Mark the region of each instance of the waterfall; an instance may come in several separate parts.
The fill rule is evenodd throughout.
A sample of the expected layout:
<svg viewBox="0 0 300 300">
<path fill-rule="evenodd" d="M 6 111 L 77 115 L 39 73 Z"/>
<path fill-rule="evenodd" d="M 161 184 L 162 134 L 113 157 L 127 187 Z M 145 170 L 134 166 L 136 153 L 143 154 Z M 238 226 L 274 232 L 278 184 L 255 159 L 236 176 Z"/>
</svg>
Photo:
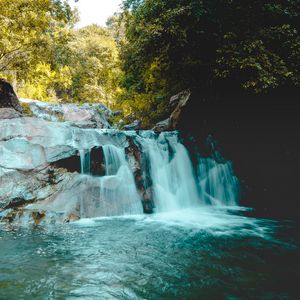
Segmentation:
<svg viewBox="0 0 300 300">
<path fill-rule="evenodd" d="M 100 176 L 93 175 L 91 153 L 91 149 L 79 150 L 82 179 L 79 195 L 67 197 L 80 199 L 80 217 L 86 217 L 120 215 L 139 214 L 146 210 L 144 205 L 152 205 L 151 211 L 158 212 L 165 212 L 208 205 L 213 206 L 232 206 L 237 204 L 239 192 L 239 181 L 234 175 L 231 163 L 222 160 L 218 162 L 212 158 L 199 158 L 196 166 L 193 165 L 187 150 L 179 140 L 177 133 L 162 133 L 157 135 L 150 131 L 145 131 L 138 133 L 117 134 L 116 141 L 99 146 L 102 150 L 100 163 L 105 166 L 105 172 Z M 76 189 L 70 193 L 76 195 Z"/>
<path fill-rule="evenodd" d="M 100 203 L 104 203 L 103 210 L 110 214 L 116 212 L 121 215 L 132 214 L 138 214 L 143 212 L 140 198 L 135 185 L 134 177 L 126 159 L 125 153 L 124 149 L 111 145 L 104 145 L 103 149 L 106 171 L 106 175 L 101 178 L 100 189 L 100 198 L 107 200 Z"/>
<path fill-rule="evenodd" d="M 146 138 L 141 141 L 143 154 L 148 162 L 150 176 L 152 183 L 153 200 L 155 204 L 157 212 L 175 210 L 199 205 L 201 203 L 198 196 L 196 183 L 192 165 L 187 150 L 182 144 L 178 143 L 177 139 L 173 137 L 169 138 L 164 134 L 162 133 L 158 140 L 151 138 Z"/>
<path fill-rule="evenodd" d="M 111 145 L 105 145 L 102 147 L 103 151 L 105 164 L 105 176 L 100 177 L 86 176 L 90 174 L 90 167 L 91 161 L 90 156 L 91 150 L 79 150 L 81 167 L 81 174 L 84 174 L 85 186 L 89 186 L 89 191 L 94 190 L 92 193 L 87 193 L 82 197 L 80 199 L 80 217 L 88 217 L 101 215 L 105 216 L 122 215 L 139 214 L 143 212 L 142 205 L 136 189 L 134 178 L 127 162 L 124 149 Z"/>
<path fill-rule="evenodd" d="M 88 150 L 84 150 L 80 149 L 79 151 L 80 157 L 80 166 L 81 174 L 89 174 L 90 172 L 90 151 L 91 153 L 90 149 Z"/>
<path fill-rule="evenodd" d="M 124 149 L 122 149 L 112 145 L 104 145 L 102 148 L 104 153 L 105 165 L 106 175 L 116 175 L 119 169 L 122 165 L 127 165 L 126 160 Z"/>
<path fill-rule="evenodd" d="M 218 163 L 211 158 L 200 158 L 198 164 L 198 182 L 200 189 L 200 197 L 204 200 L 206 204 L 210 205 L 229 206 L 236 205 L 238 201 L 239 191 L 239 183 L 238 179 L 234 175 L 231 164 L 230 162 Z"/>
</svg>

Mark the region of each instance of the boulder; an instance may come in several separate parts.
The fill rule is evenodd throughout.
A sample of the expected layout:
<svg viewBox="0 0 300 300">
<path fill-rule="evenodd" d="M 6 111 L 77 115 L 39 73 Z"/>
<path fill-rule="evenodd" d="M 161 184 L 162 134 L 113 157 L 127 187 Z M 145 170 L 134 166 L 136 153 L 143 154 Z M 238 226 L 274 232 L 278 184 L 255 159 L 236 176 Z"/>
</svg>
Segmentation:
<svg viewBox="0 0 300 300">
<path fill-rule="evenodd" d="M 129 178 L 127 174 L 102 178 L 105 173 L 103 150 L 102 146 L 107 144 L 122 147 L 127 146 L 126 133 L 109 129 L 84 129 L 72 126 L 67 122 L 51 122 L 39 118 L 23 117 L 8 119 L 0 119 L 0 217 L 10 222 L 31 224 L 70 221 L 75 220 L 83 216 L 88 217 L 117 214 L 121 211 L 129 211 L 133 202 L 131 197 L 124 196 L 121 200 L 123 206 L 116 205 L 122 196 L 118 191 L 118 185 L 128 186 L 128 182 L 120 182 L 120 178 Z M 85 159 L 90 160 L 90 173 L 94 176 L 80 174 L 82 158 L 79 152 L 90 153 Z M 111 193 L 115 195 L 114 202 L 111 201 Z M 103 191 L 100 196 L 101 186 Z"/>
<path fill-rule="evenodd" d="M 157 123 L 155 126 L 153 130 L 157 133 L 163 132 L 166 131 L 172 130 L 171 123 L 171 122 L 170 118 L 168 118 L 164 120 Z"/>
<path fill-rule="evenodd" d="M 191 94 L 190 90 L 186 90 L 175 95 L 170 98 L 169 107 L 170 111 L 172 111 L 170 117 L 164 120 L 157 123 L 153 129 L 156 133 L 159 133 L 165 131 L 169 131 L 177 129 L 178 124 L 181 117 L 182 111 L 183 109 L 187 104 L 190 98 Z"/>
<path fill-rule="evenodd" d="M 135 183 L 136 187 L 137 187 L 138 193 L 142 203 L 144 213 L 149 214 L 153 213 L 154 205 L 154 204 L 152 200 L 152 194 L 150 191 L 150 189 L 146 189 L 146 185 L 142 170 L 141 151 L 139 147 L 134 141 L 131 137 L 127 137 L 128 146 L 125 148 L 125 152 L 127 157 L 127 160 L 131 170 L 133 171 Z"/>
<path fill-rule="evenodd" d="M 49 121 L 60 122 L 67 122 L 71 125 L 81 128 L 112 128 L 107 119 L 113 115 L 112 111 L 102 104 L 85 104 L 83 105 L 71 104 L 49 103 L 36 100 L 25 99 L 21 98 L 20 101 L 27 104 L 31 111 L 33 116 L 42 119 Z"/>
<path fill-rule="evenodd" d="M 53 195 L 62 189 L 63 187 L 74 175 L 65 171 L 64 169 L 55 169 L 51 167 L 46 167 L 44 168 L 40 168 L 28 171 L 21 171 L 10 169 L 1 169 L 4 171 L 0 177 L 0 210 L 15 207 L 23 206 L 33 202 L 46 199 Z"/>
<path fill-rule="evenodd" d="M 23 115 L 18 111 L 17 111 L 13 108 L 0 108 L 0 119 L 12 119 L 21 117 Z"/>
<path fill-rule="evenodd" d="M 129 124 L 124 126 L 124 130 L 139 130 L 141 127 L 141 122 L 140 120 L 137 120 L 133 121 L 133 122 Z"/>
<path fill-rule="evenodd" d="M 11 108 L 21 113 L 22 113 L 22 108 L 16 95 L 11 84 L 3 79 L 0 79 L 0 108 Z"/>
</svg>

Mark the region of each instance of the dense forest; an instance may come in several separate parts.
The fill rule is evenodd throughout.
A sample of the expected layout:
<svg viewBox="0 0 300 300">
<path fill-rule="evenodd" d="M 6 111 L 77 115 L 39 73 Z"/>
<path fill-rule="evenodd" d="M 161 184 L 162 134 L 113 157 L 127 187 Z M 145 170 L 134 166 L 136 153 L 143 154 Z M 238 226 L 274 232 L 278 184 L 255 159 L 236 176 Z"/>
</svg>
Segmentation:
<svg viewBox="0 0 300 300">
<path fill-rule="evenodd" d="M 117 97 L 118 91 L 118 80 L 119 72 L 118 53 L 116 44 L 108 30 L 95 25 L 75 30 L 74 25 L 78 19 L 77 12 L 72 10 L 67 2 L 43 0 L 33 1 L 1 1 L 0 11 L 1 35 L 1 45 L 0 68 L 1 76 L 13 82 L 19 95 L 23 97 L 44 100 L 70 102 L 93 102 L 100 101 L 110 106 Z"/>
<path fill-rule="evenodd" d="M 127 121 L 141 119 L 144 127 L 149 127 L 165 115 L 169 97 L 174 94 L 183 90 L 197 88 L 203 91 L 214 90 L 244 90 L 251 94 L 265 94 L 277 88 L 286 87 L 298 87 L 300 83 L 300 50 L 299 21 L 299 0 L 252 1 L 228 0 L 190 1 L 180 0 L 169 1 L 163 0 L 124 0 L 121 12 L 113 16 L 108 20 L 106 29 L 95 25 L 80 29 L 73 29 L 79 17 L 76 10 L 72 10 L 67 1 L 49 0 L 1 0 L 0 13 L 1 46 L 0 65 L 0 76 L 12 82 L 21 97 L 45 100 L 69 102 L 102 102 L 113 108 L 121 108 Z"/>
</svg>

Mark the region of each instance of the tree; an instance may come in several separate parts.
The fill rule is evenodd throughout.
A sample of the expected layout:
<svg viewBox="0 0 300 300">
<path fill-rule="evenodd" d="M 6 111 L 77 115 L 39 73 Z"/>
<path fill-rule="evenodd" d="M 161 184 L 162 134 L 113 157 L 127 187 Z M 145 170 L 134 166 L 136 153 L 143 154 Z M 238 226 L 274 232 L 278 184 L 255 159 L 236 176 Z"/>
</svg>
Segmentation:
<svg viewBox="0 0 300 300">
<path fill-rule="evenodd" d="M 80 29 L 73 31 L 73 37 L 69 42 L 64 53 L 61 53 L 60 57 L 66 67 L 69 67 L 72 75 L 72 82 L 71 87 L 63 91 L 61 96 L 69 99 L 69 101 L 84 102 L 97 102 L 101 101 L 110 107 L 114 105 L 115 99 L 120 91 L 118 82 L 120 74 L 118 49 L 114 40 L 108 30 L 96 25 L 91 25 Z"/>
<path fill-rule="evenodd" d="M 67 37 L 67 33 L 64 26 L 72 19 L 72 12 L 67 2 L 44 0 L 17 0 L 13 1 L 7 0 L 0 0 L 0 72 L 8 74 L 11 72 L 18 72 L 25 76 L 35 64 L 46 57 L 50 57 L 51 45 L 58 42 L 64 42 Z"/>
<path fill-rule="evenodd" d="M 149 97 L 142 98 L 141 95 L 152 94 L 151 101 L 157 104 L 152 107 L 155 111 L 157 106 L 166 107 L 157 102 L 162 101 L 166 103 L 168 98 L 171 94 L 187 88 L 209 89 L 243 89 L 253 93 L 266 93 L 275 88 L 286 86 L 300 86 L 300 59 L 299 55 L 300 49 L 299 23 L 300 5 L 300 0 L 249 1 L 241 0 L 126 0 L 123 4 L 123 12 L 122 16 L 125 20 L 125 29 L 126 42 L 122 44 L 121 53 L 125 75 L 123 83 L 130 96 L 134 93 L 140 96 L 126 100 L 127 104 L 135 99 L 144 103 L 138 106 L 148 109 Z M 152 122 L 161 117 L 165 111 L 158 111 Z M 156 95 L 159 95 L 159 100 L 154 100 Z M 141 117 L 146 113 L 140 112 Z"/>
</svg>

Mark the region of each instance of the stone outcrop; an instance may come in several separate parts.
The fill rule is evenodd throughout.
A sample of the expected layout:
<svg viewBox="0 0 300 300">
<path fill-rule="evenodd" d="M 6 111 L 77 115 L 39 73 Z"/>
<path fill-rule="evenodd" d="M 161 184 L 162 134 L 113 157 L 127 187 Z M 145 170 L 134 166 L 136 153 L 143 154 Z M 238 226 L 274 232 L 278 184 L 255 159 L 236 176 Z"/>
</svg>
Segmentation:
<svg viewBox="0 0 300 300">
<path fill-rule="evenodd" d="M 0 108 L 0 119 L 9 119 L 18 118 L 22 116 L 22 114 L 18 111 L 17 111 L 13 108 Z"/>
<path fill-rule="evenodd" d="M 155 132 L 159 133 L 165 131 L 169 131 L 177 129 L 178 123 L 179 123 L 183 108 L 186 106 L 189 100 L 191 95 L 190 91 L 187 90 L 177 94 L 171 97 L 169 104 L 169 109 L 171 112 L 170 117 L 164 120 L 157 123 L 153 129 Z"/>
<path fill-rule="evenodd" d="M 43 119 L 48 121 L 63 122 L 67 122 L 69 125 L 74 126 L 81 128 L 112 128 L 108 120 L 108 119 L 115 114 L 103 104 L 85 104 L 81 105 L 71 104 L 61 104 L 55 103 L 55 104 L 34 100 L 21 98 L 20 101 L 28 106 L 31 111 L 32 115 L 38 118 Z"/>
<path fill-rule="evenodd" d="M 131 123 L 123 126 L 123 129 L 126 130 L 139 130 L 141 127 L 141 122 L 140 120 L 136 120 Z"/>
<path fill-rule="evenodd" d="M 115 208 L 110 202 L 108 196 L 100 195 L 100 185 L 110 191 L 116 188 L 119 183 L 114 176 L 101 181 L 102 177 L 105 173 L 105 169 L 102 145 L 113 145 L 122 148 L 127 144 L 126 135 L 118 131 L 103 129 L 84 129 L 73 126 L 66 122 L 53 122 L 33 117 L 19 117 L 8 119 L 0 119 L 0 217 L 11 222 L 23 222 L 34 224 L 73 221 L 82 217 L 92 217 L 104 215 L 108 212 L 113 214 Z M 79 154 L 82 149 L 89 151 L 91 176 L 79 174 L 81 170 L 81 158 Z M 123 201 L 124 209 L 126 205 L 130 206 L 130 199 Z"/>
<path fill-rule="evenodd" d="M 0 79 L 0 109 L 3 108 L 11 108 L 21 113 L 22 113 L 22 108 L 16 95 L 11 84 L 3 79 Z"/>
<path fill-rule="evenodd" d="M 150 189 L 146 189 L 146 183 L 145 185 L 142 169 L 141 155 L 139 147 L 137 146 L 131 137 L 127 137 L 128 145 L 125 149 L 125 153 L 126 153 L 130 168 L 133 170 L 134 177 L 137 189 L 142 202 L 143 208 L 144 213 L 150 214 L 154 212 L 153 211 L 154 206 L 150 192 Z"/>
</svg>

